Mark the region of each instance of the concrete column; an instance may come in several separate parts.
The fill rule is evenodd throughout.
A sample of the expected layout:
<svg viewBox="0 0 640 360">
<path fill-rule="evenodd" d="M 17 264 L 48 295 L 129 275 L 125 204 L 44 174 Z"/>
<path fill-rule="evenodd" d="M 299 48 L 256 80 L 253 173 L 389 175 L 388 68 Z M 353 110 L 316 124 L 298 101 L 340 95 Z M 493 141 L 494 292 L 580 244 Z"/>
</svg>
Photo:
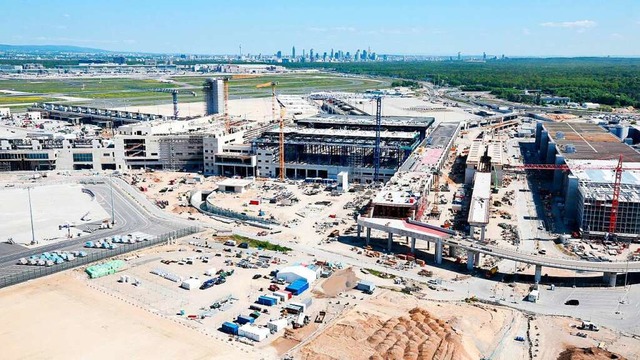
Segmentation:
<svg viewBox="0 0 640 360">
<path fill-rule="evenodd" d="M 358 224 L 357 227 L 357 239 L 360 240 L 361 240 L 361 227 L 362 229 L 361 225 Z"/>
<path fill-rule="evenodd" d="M 406 236 L 406 243 L 408 246 L 410 239 L 409 241 L 409 236 Z"/>
<path fill-rule="evenodd" d="M 393 233 L 389 232 L 388 235 L 387 251 L 388 250 L 390 252 L 392 248 L 393 237 Z"/>
<path fill-rule="evenodd" d="M 415 254 L 416 240 L 416 238 L 411 238 L 411 253 L 414 254 Z"/>
<path fill-rule="evenodd" d="M 536 265 L 535 268 L 535 284 L 539 284 L 541 280 L 542 272 L 542 266 L 540 265 Z"/>
<path fill-rule="evenodd" d="M 370 241 L 371 235 L 371 228 L 367 227 L 366 230 L 366 245 L 368 246 Z"/>
<path fill-rule="evenodd" d="M 610 287 L 615 287 L 616 285 L 617 277 L 617 273 L 613 272 L 605 272 L 604 275 L 604 281 L 608 283 Z"/>
<path fill-rule="evenodd" d="M 436 243 L 435 250 L 435 260 L 436 264 L 441 264 L 442 262 L 442 255 L 443 247 L 442 240 L 440 239 L 438 239 Z"/>
<path fill-rule="evenodd" d="M 476 252 L 474 256 L 474 263 L 478 266 L 480 266 L 481 258 L 481 253 L 477 252 Z"/>
<path fill-rule="evenodd" d="M 481 228 L 480 239 L 481 242 L 484 242 L 485 238 L 485 236 L 486 226 L 482 226 Z"/>
<path fill-rule="evenodd" d="M 427 251 L 431 250 L 430 249 L 430 246 L 431 242 L 429 241 L 427 241 Z"/>
<path fill-rule="evenodd" d="M 454 257 L 454 259 L 457 255 L 457 252 L 455 246 L 451 245 L 449 247 L 449 257 Z"/>
<path fill-rule="evenodd" d="M 472 271 L 474 267 L 474 262 L 475 254 L 473 251 L 469 250 L 467 252 L 467 269 L 468 271 Z"/>
</svg>

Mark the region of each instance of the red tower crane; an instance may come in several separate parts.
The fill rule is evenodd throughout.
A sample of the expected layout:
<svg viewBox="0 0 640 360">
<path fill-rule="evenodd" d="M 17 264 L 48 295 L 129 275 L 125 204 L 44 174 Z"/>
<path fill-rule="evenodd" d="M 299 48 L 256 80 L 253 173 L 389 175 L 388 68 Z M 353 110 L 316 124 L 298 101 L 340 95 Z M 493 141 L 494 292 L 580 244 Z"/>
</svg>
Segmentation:
<svg viewBox="0 0 640 360">
<path fill-rule="evenodd" d="M 620 154 L 617 166 L 613 168 L 609 165 L 587 164 L 576 165 L 571 167 L 572 170 L 610 170 L 614 171 L 614 184 L 612 202 L 612 206 L 609 220 L 609 233 L 614 233 L 616 228 L 617 222 L 620 190 L 623 171 L 634 170 L 640 170 L 640 168 L 624 167 L 623 169 L 623 156 Z M 526 164 L 522 165 L 513 165 L 504 169 L 507 170 L 511 169 L 532 170 L 559 170 L 566 171 L 570 169 L 567 164 Z"/>
</svg>

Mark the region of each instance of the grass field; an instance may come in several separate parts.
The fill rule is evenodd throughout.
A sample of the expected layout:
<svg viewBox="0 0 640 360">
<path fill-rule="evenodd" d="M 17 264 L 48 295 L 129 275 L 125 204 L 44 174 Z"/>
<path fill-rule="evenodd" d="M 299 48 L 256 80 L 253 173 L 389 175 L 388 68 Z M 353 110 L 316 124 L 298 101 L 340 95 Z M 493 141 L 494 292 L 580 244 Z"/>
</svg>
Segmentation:
<svg viewBox="0 0 640 360">
<path fill-rule="evenodd" d="M 171 102 L 171 95 L 167 93 L 152 92 L 148 90 L 159 88 L 183 88 L 197 93 L 196 97 L 186 94 L 179 94 L 179 102 L 203 101 L 201 87 L 207 76 L 177 76 L 172 78 L 176 83 L 167 83 L 152 79 L 136 79 L 132 78 L 102 79 L 97 78 L 85 79 L 7 80 L 0 80 L 0 90 L 8 90 L 25 92 L 30 93 L 22 96 L 10 95 L 0 95 L 0 104 L 28 104 L 40 101 L 60 101 L 49 97 L 67 96 L 90 99 L 89 103 L 95 106 L 123 106 L 123 104 L 152 105 Z M 262 97 L 270 95 L 270 88 L 257 89 L 256 85 L 273 81 L 278 82 L 277 92 L 287 94 L 302 94 L 318 91 L 340 91 L 357 92 L 369 89 L 384 88 L 389 86 L 388 82 L 376 80 L 343 76 L 323 73 L 298 73 L 290 74 L 259 76 L 248 78 L 232 79 L 229 84 L 230 98 Z"/>
</svg>

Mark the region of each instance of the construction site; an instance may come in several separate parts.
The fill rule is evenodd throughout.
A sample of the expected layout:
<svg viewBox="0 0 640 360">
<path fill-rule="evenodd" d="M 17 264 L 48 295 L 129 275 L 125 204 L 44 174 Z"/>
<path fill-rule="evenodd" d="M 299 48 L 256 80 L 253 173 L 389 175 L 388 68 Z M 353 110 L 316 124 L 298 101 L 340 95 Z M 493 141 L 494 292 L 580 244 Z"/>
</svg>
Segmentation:
<svg viewBox="0 0 640 360">
<path fill-rule="evenodd" d="M 54 258 L 85 252 L 100 261 L 79 260 L 77 269 L 50 276 L 56 287 L 37 279 L 5 289 L 6 323 L 16 323 L 14 315 L 35 304 L 16 300 L 35 287 L 39 301 L 47 302 L 70 296 L 76 299 L 68 306 L 46 309 L 51 321 L 62 321 L 69 311 L 79 312 L 93 323 L 131 327 L 131 335 L 145 334 L 140 341 L 104 352 L 113 356 L 142 356 L 161 353 L 151 345 L 168 334 L 179 341 L 168 341 L 161 354 L 177 357 L 191 350 L 194 356 L 219 358 L 316 359 L 513 359 L 558 358 L 562 352 L 586 350 L 640 357 L 633 334 L 638 333 L 636 304 L 640 298 L 635 282 L 640 263 L 633 258 L 638 246 L 620 241 L 637 232 L 637 153 L 597 125 L 539 122 L 515 112 L 477 116 L 477 109 L 461 108 L 422 93 L 400 97 L 365 94 L 282 95 L 275 80 L 254 86 L 266 96 L 259 99 L 228 99 L 233 77 L 202 78 L 203 113 L 187 117 L 179 98 L 192 95 L 185 90 L 166 92 L 173 102 L 162 110 L 136 113 L 33 106 L 45 120 L 33 120 L 33 130 L 12 133 L 1 141 L 0 158 L 6 170 L 34 170 L 49 175 L 34 187 L 107 174 L 95 188 L 96 198 L 114 226 L 64 243 L 64 253 L 49 242 L 42 251 L 33 246 L 5 256 L 10 275 L 53 273 L 61 264 L 43 265 L 29 273 L 41 257 Z M 47 126 L 64 124 L 86 129 L 60 140 Z M 537 134 L 536 139 L 517 139 L 509 135 L 525 123 Z M 119 311 L 106 321 L 107 314 L 87 308 L 86 303 L 106 307 L 117 301 Z M 50 348 L 54 357 L 61 353 L 50 341 L 26 353 L 35 357 Z M 592 225 L 558 247 L 553 242 L 587 223 Z M 16 326 L 7 336 L 11 343 L 25 334 L 26 328 Z M 106 328 L 85 324 L 97 336 L 110 336 Z M 604 243 L 594 235 L 598 232 L 611 234 Z M 25 349 L 14 345 L 8 354 L 19 354 Z M 57 334 L 56 341 L 68 341 L 67 334 Z M 115 207 L 110 186 L 118 193 Z M 611 231 L 611 213 L 617 216 Z"/>
</svg>

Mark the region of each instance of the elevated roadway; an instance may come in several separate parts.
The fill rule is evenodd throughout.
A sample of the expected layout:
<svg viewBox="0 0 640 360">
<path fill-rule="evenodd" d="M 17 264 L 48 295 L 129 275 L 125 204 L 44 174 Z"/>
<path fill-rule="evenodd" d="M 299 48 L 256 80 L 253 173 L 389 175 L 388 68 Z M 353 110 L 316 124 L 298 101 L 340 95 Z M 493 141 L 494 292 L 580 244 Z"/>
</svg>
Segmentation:
<svg viewBox="0 0 640 360">
<path fill-rule="evenodd" d="M 535 276 L 536 282 L 540 282 L 543 266 L 554 268 L 578 271 L 603 272 L 605 279 L 611 286 L 615 286 L 616 277 L 618 273 L 635 272 L 640 272 L 640 262 L 596 262 L 558 258 L 531 253 L 526 253 L 507 249 L 496 246 L 488 245 L 460 237 L 453 231 L 422 223 L 397 219 L 369 218 L 359 217 L 357 221 L 359 238 L 362 228 L 366 228 L 366 242 L 369 243 L 371 228 L 388 233 L 388 250 L 392 248 L 393 235 L 397 235 L 411 239 L 411 249 L 414 253 L 416 240 L 421 240 L 429 242 L 434 242 L 436 247 L 435 260 L 439 265 L 442 261 L 442 249 L 443 245 L 453 246 L 467 251 L 467 266 L 470 271 L 475 263 L 479 263 L 479 254 L 489 255 L 504 259 L 535 265 Z"/>
</svg>

